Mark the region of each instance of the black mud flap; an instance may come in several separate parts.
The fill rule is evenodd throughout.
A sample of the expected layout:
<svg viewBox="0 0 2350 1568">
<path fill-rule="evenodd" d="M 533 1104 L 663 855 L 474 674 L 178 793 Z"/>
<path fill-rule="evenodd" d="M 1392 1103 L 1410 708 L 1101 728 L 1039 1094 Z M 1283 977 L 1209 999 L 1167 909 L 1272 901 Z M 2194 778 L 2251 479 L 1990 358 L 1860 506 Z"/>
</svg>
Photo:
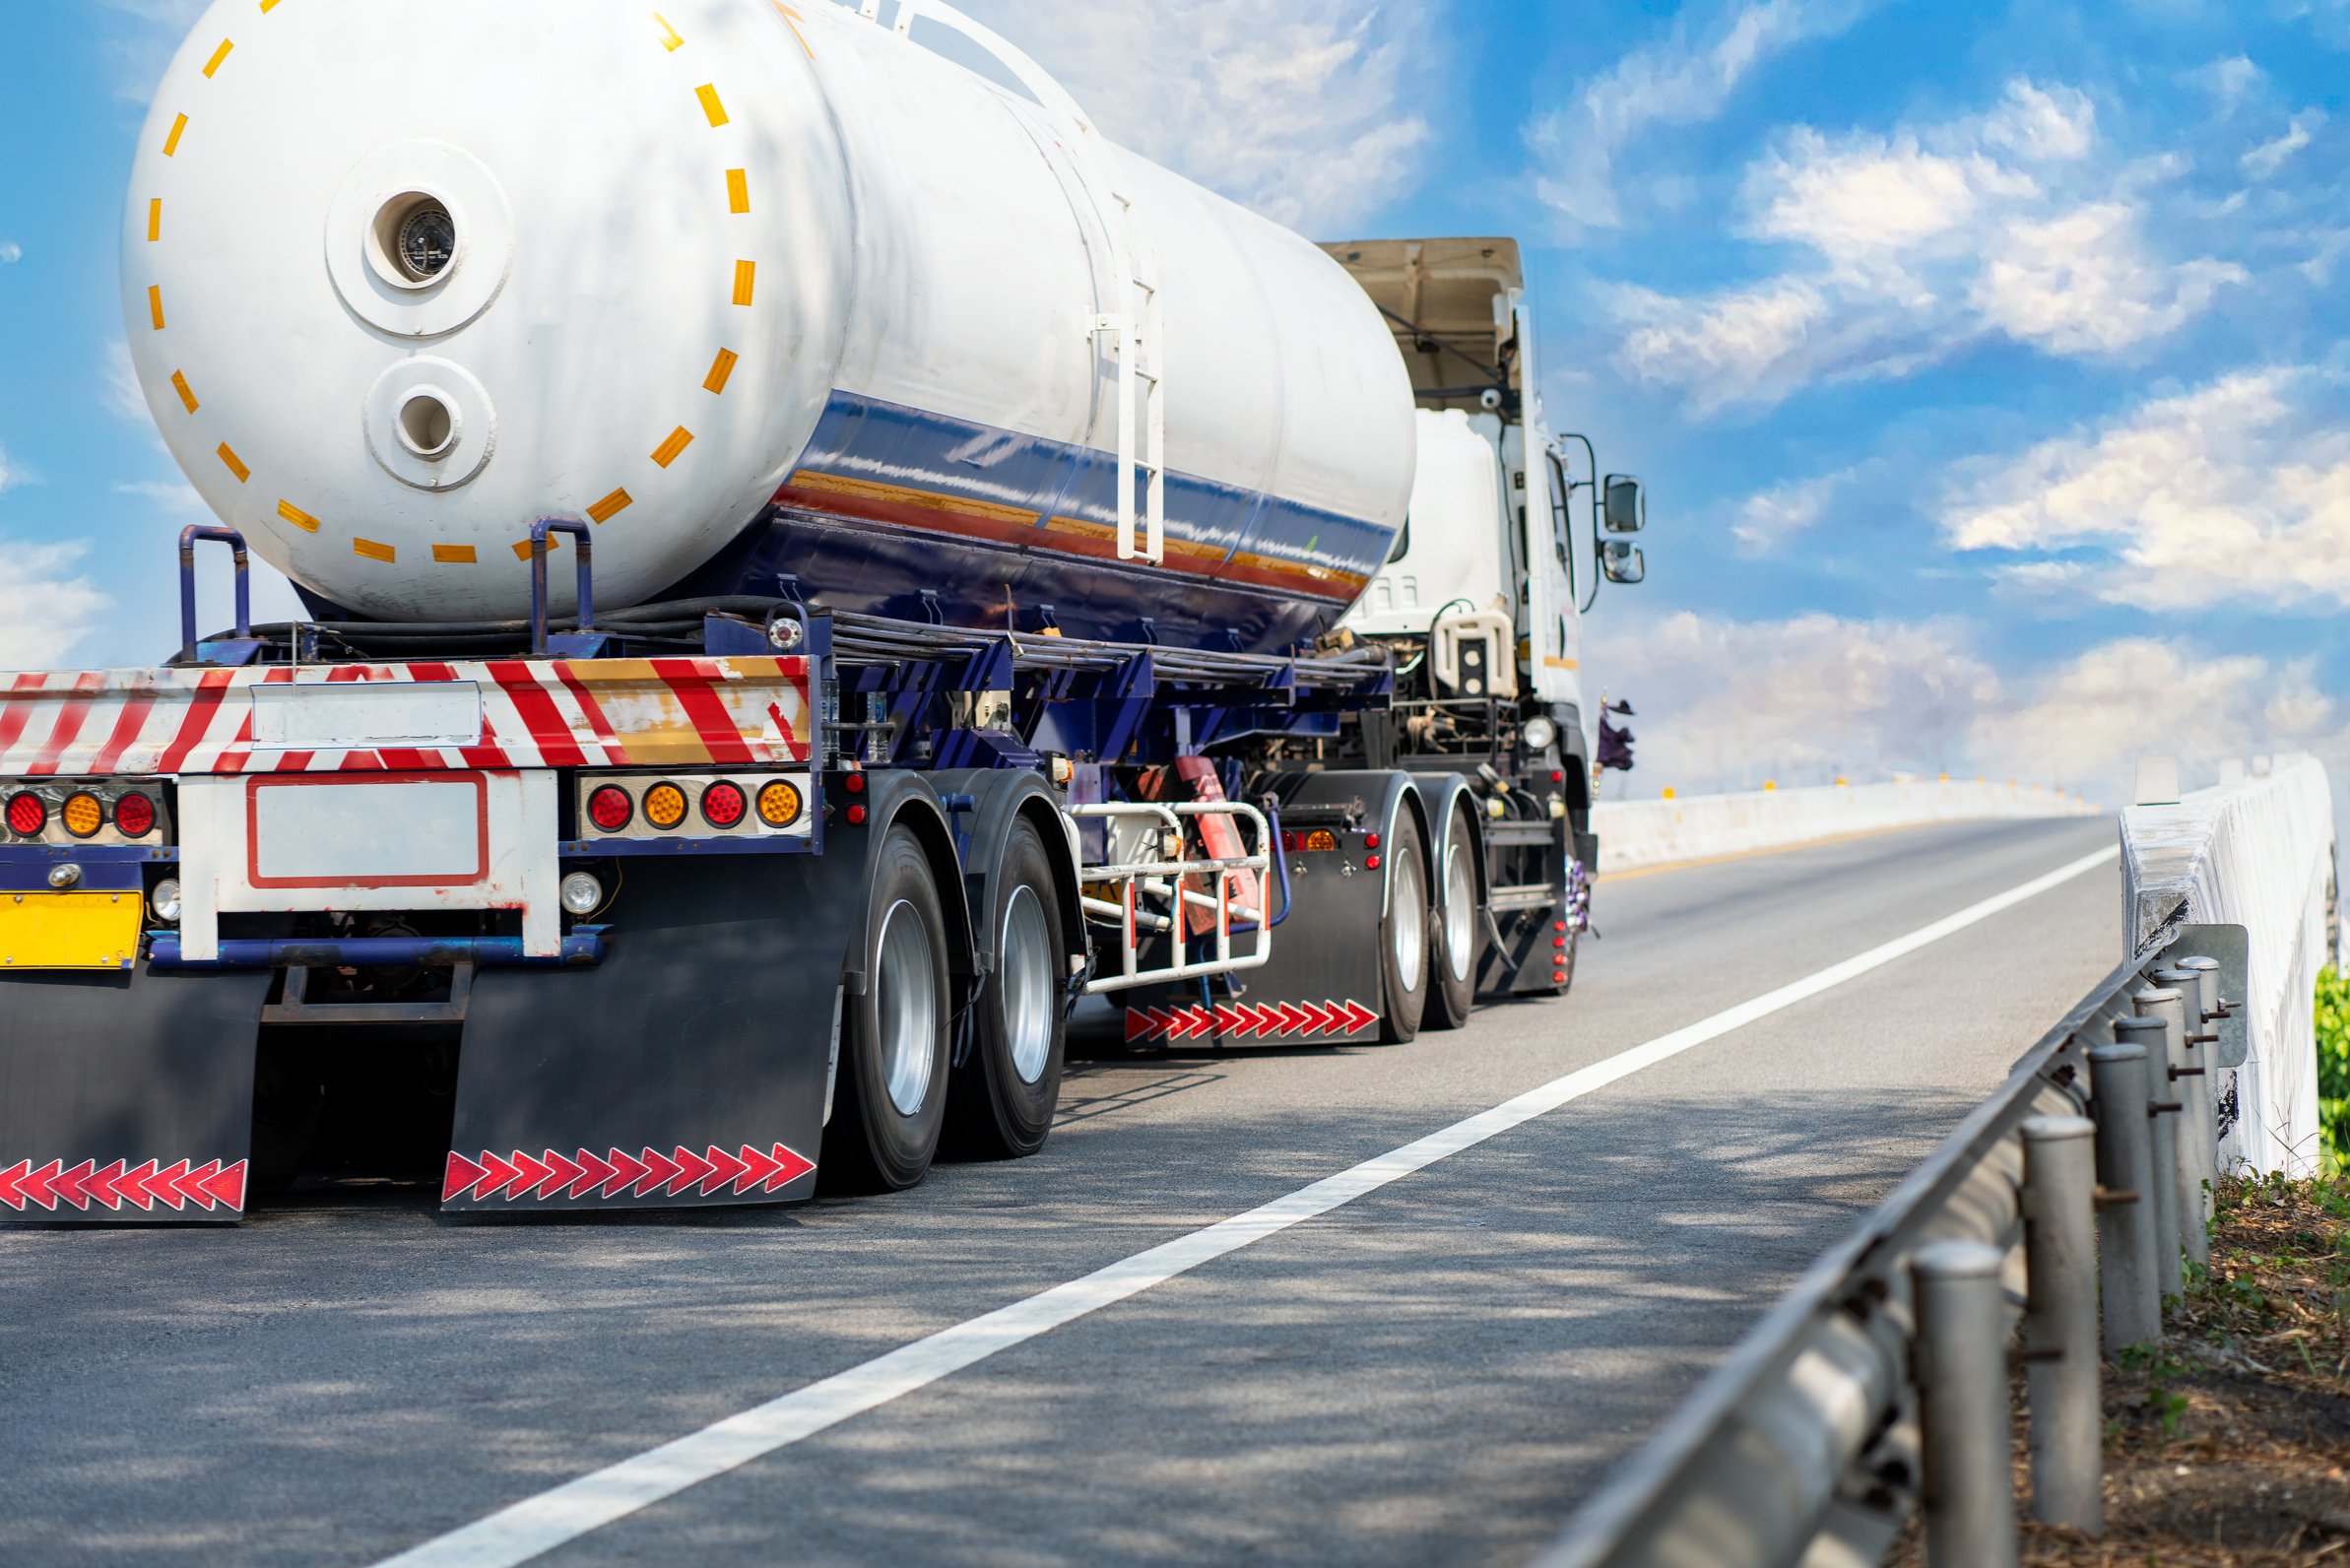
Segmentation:
<svg viewBox="0 0 2350 1568">
<path fill-rule="evenodd" d="M 1370 1043 L 1378 1040 L 1385 998 L 1380 940 L 1385 898 L 1385 875 L 1369 870 L 1360 837 L 1341 833 L 1338 850 L 1290 854 L 1289 911 L 1273 932 L 1273 953 L 1267 965 L 1208 980 L 1205 1000 L 1199 980 L 1110 995 L 1123 1009 L 1127 1043 L 1185 1046 Z M 1308 814 L 1360 807 L 1363 826 L 1389 834 L 1410 783 L 1400 773 L 1334 771 L 1285 777 L 1277 781 L 1285 831 L 1293 808 L 1301 821 L 1325 819 Z"/>
<path fill-rule="evenodd" d="M 451 1150 L 444 1179 L 444 1212 L 540 1215 L 551 1211 L 779 1203 L 813 1196 L 838 1017 L 839 986 L 855 900 L 835 887 L 845 856 L 637 857 L 624 863 L 608 916 L 614 927 L 600 967 L 568 970 L 482 970 L 475 979 L 462 1042 Z"/>
<path fill-rule="evenodd" d="M 259 1017 L 273 976 L 268 971 L 150 972 L 144 962 L 131 974 L 42 973 L 0 976 L 0 1223 L 225 1223 L 241 1218 L 246 1197 Z"/>
</svg>

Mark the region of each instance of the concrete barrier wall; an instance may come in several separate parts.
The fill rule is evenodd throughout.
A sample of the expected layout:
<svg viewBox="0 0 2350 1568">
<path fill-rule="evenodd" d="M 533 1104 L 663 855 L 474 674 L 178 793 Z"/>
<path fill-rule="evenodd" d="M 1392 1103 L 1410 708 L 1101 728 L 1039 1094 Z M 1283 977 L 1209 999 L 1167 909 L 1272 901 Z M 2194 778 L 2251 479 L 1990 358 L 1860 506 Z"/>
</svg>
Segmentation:
<svg viewBox="0 0 2350 1568">
<path fill-rule="evenodd" d="M 1812 787 L 1630 802 L 1602 802 L 1593 810 L 1594 829 L 1600 839 L 1600 873 L 1770 849 L 1859 833 L 1957 820 L 2093 815 L 2096 809 L 2078 798 L 2031 785 L 1964 781 L 1920 780 L 1863 785 Z"/>
<path fill-rule="evenodd" d="M 2226 1123 L 2219 1131 L 2222 1167 L 2315 1175 L 2321 1162 L 2314 1013 L 2316 973 L 2336 956 L 2327 938 L 2334 913 L 2335 835 L 2330 786 L 2324 767 L 2313 756 L 2277 757 L 2272 773 L 2187 794 L 2176 804 L 2136 806 L 2122 812 L 2125 938 L 2135 957 L 2171 922 L 2242 925 L 2249 935 L 2248 1059 L 2241 1068 L 2222 1070 L 2212 1088 Z"/>
</svg>

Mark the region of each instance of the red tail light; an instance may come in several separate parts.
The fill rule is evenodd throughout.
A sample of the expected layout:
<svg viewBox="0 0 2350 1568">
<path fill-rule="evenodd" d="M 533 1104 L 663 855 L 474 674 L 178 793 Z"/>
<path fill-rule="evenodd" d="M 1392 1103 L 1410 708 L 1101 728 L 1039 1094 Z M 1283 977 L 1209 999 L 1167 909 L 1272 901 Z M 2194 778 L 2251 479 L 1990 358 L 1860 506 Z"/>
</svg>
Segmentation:
<svg viewBox="0 0 2350 1568">
<path fill-rule="evenodd" d="M 743 790 L 732 782 L 720 781 L 709 786 L 701 795 L 700 810 L 706 821 L 719 828 L 731 828 L 741 823 L 748 813 L 748 800 Z"/>
<path fill-rule="evenodd" d="M 22 792 L 9 799 L 5 813 L 7 824 L 11 831 L 23 836 L 33 836 L 41 832 L 47 823 L 47 808 L 40 798 L 29 792 Z"/>
<path fill-rule="evenodd" d="M 120 798 L 115 807 L 114 817 L 116 827 L 125 836 L 135 838 L 144 836 L 156 826 L 157 811 L 152 799 L 142 794 L 130 793 Z"/>
<path fill-rule="evenodd" d="M 591 794 L 588 804 L 590 819 L 598 829 L 607 832 L 619 832 L 627 826 L 634 814 L 633 802 L 625 790 L 614 785 L 599 787 Z"/>
</svg>

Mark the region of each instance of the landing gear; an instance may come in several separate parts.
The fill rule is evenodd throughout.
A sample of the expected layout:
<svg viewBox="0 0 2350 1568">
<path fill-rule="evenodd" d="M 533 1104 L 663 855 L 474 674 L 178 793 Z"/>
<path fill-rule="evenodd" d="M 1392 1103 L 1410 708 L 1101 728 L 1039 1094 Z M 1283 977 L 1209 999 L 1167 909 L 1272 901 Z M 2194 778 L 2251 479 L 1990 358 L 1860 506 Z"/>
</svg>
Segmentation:
<svg viewBox="0 0 2350 1568">
<path fill-rule="evenodd" d="M 947 1143 L 954 1152 L 975 1158 L 1020 1157 L 1037 1151 L 1050 1132 L 1062 1073 L 1066 1018 L 1063 1000 L 1067 946 L 1051 864 L 1042 838 L 1026 819 L 1012 826 L 994 887 L 994 909 L 980 913 L 991 922 L 997 961 L 975 1006 L 969 1054 L 954 1073 L 948 1109 Z"/>
<path fill-rule="evenodd" d="M 892 827 L 876 857 L 863 941 L 867 983 L 863 995 L 844 994 L 841 1049 L 833 1116 L 825 1131 L 821 1163 L 828 1185 L 837 1182 L 849 1190 L 887 1191 L 912 1187 L 926 1174 L 938 1149 L 947 1098 L 950 1012 L 946 925 L 932 869 L 911 829 Z"/>
</svg>

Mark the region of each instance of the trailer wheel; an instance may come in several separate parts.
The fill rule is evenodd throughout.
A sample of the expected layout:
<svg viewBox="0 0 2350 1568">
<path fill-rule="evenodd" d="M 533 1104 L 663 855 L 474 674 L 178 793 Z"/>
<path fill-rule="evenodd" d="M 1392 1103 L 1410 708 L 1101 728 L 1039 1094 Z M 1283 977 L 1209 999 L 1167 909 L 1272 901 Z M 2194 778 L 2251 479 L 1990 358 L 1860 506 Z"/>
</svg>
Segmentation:
<svg viewBox="0 0 2350 1568">
<path fill-rule="evenodd" d="M 1022 819 L 1011 828 L 994 887 L 994 908 L 982 912 L 997 941 L 997 961 L 974 1010 L 972 1049 L 953 1077 L 948 1104 L 947 1142 L 954 1152 L 974 1159 L 1019 1157 L 1034 1153 L 1047 1139 L 1056 1108 L 1063 1064 L 1066 1021 L 1063 994 L 1067 949 L 1051 862 L 1034 825 Z"/>
<path fill-rule="evenodd" d="M 1456 810 L 1442 842 L 1438 863 L 1434 948 L 1435 981 L 1422 1021 L 1424 1028 L 1456 1029 L 1467 1022 L 1473 1008 L 1476 972 L 1483 948 L 1483 927 L 1477 901 L 1476 843 L 1466 814 Z"/>
<path fill-rule="evenodd" d="M 1389 842 L 1387 907 L 1379 928 L 1384 998 L 1380 1039 L 1390 1043 L 1408 1042 L 1416 1036 L 1428 999 L 1431 980 L 1430 905 L 1421 831 L 1408 809 L 1400 811 Z"/>
<path fill-rule="evenodd" d="M 821 1164 L 827 1183 L 861 1191 L 898 1191 L 920 1182 L 931 1164 L 940 1141 L 947 1090 L 950 1011 L 946 928 L 938 889 L 927 858 L 909 828 L 891 828 L 877 855 L 863 941 L 867 984 L 864 994 L 844 996 L 842 1052 L 832 1119 L 824 1134 Z"/>
</svg>

